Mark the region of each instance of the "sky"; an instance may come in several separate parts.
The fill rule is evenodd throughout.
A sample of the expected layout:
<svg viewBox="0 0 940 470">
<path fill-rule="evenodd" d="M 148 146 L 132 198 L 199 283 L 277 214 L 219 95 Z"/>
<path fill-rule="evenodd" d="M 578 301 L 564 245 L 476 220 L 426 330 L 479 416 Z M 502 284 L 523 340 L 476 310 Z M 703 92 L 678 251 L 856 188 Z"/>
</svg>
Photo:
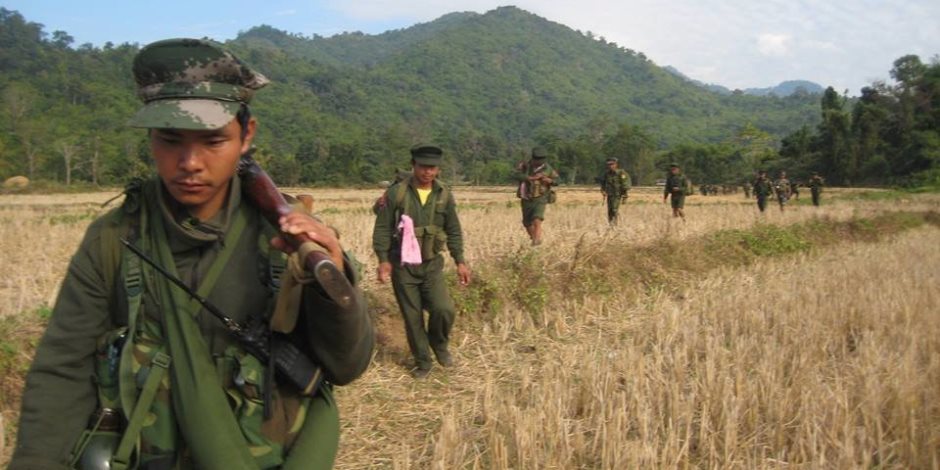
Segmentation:
<svg viewBox="0 0 940 470">
<path fill-rule="evenodd" d="M 660 66 L 671 65 L 693 79 L 734 88 L 770 87 L 786 80 L 806 79 L 857 96 L 861 88 L 877 80 L 889 81 L 893 60 L 914 53 L 927 63 L 940 54 L 940 0 L 582 0 L 516 0 L 512 5 L 572 28 L 590 33 L 642 53 Z M 264 24 L 295 34 L 329 36 L 349 30 L 373 34 L 431 21 L 451 11 L 486 12 L 506 3 L 483 0 L 297 0 L 235 1 L 163 0 L 158 3 L 135 0 L 0 0 L 0 6 L 21 12 L 27 20 L 43 24 L 47 33 L 62 29 L 75 38 L 75 45 L 131 42 L 143 44 L 171 37 L 209 37 L 223 42 L 254 26 Z"/>
</svg>

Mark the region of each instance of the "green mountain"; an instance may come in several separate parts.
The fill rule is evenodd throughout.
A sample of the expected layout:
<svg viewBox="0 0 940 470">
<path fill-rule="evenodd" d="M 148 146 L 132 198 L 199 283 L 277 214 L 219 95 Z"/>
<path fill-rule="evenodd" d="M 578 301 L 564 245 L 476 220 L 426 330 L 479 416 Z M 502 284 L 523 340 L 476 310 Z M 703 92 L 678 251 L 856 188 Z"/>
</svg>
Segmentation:
<svg viewBox="0 0 940 470">
<path fill-rule="evenodd" d="M 433 137 L 469 127 L 507 141 L 523 142 L 545 132 L 566 136 L 581 132 L 591 120 L 601 117 L 618 122 L 642 123 L 663 146 L 684 142 L 716 142 L 727 138 L 748 123 L 779 137 L 804 125 L 818 122 L 818 98 L 774 99 L 719 96 L 677 78 L 639 53 L 578 32 L 514 7 L 502 7 L 484 14 L 452 13 L 432 22 L 373 36 L 350 32 L 328 38 L 301 38 L 264 26 L 242 33 L 231 45 L 261 59 L 261 69 L 276 67 L 265 60 L 270 54 L 251 54 L 257 50 L 282 52 L 293 60 L 306 60 L 320 70 L 319 77 L 291 75 L 284 77 L 292 83 L 304 83 L 322 100 L 322 112 L 339 113 L 349 111 L 373 128 L 393 121 Z M 357 106 L 351 110 L 346 100 L 336 103 L 336 97 L 348 98 L 353 89 Z"/>
<path fill-rule="evenodd" d="M 503 181 L 510 165 L 535 143 L 554 147 L 577 138 L 585 141 L 578 152 L 592 155 L 592 161 L 570 162 L 571 181 L 588 181 L 594 164 L 605 140 L 628 126 L 647 137 L 653 149 L 664 150 L 680 144 L 710 144 L 729 141 L 745 129 L 757 129 L 777 140 L 803 126 L 819 123 L 818 97 L 801 94 L 785 97 L 724 96 L 701 88 L 657 66 L 643 54 L 512 7 L 502 7 L 486 13 L 451 13 L 434 21 L 376 35 L 354 32 L 328 37 L 306 37 L 263 26 L 252 28 L 227 43 L 236 53 L 275 81 L 259 94 L 253 109 L 263 122 L 258 143 L 274 171 L 296 181 L 346 183 L 386 179 L 395 166 L 407 165 L 407 148 L 415 142 L 432 140 L 443 144 L 450 158 L 451 177 L 479 181 Z M 0 135 L 0 177 L 23 172 L 40 178 L 118 181 L 145 169 L 146 151 L 141 134 L 121 127 L 135 106 L 129 66 L 138 45 L 74 46 L 68 34 L 59 30 L 50 36 L 14 11 L 0 10 L 0 88 L 7 103 L 4 117 L 23 124 Z M 27 102 L 21 109 L 9 104 Z M 24 152 L 34 156 L 24 163 Z"/>
</svg>

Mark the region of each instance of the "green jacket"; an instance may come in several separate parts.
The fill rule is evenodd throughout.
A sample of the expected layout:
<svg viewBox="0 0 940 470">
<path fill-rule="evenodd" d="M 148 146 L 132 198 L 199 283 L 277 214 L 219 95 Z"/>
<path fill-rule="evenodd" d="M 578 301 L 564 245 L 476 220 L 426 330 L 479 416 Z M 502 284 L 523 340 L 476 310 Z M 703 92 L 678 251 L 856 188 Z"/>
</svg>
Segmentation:
<svg viewBox="0 0 940 470">
<path fill-rule="evenodd" d="M 625 196 L 631 187 L 631 180 L 629 174 L 624 170 L 619 168 L 614 171 L 606 171 L 599 177 L 601 189 L 607 196 L 620 197 Z"/>
<path fill-rule="evenodd" d="M 527 178 L 538 173 L 542 173 L 553 180 L 557 180 L 559 176 L 558 172 L 549 164 L 545 162 L 539 165 L 534 165 L 533 160 L 528 160 L 517 165 L 513 178 L 521 184 L 525 184 L 525 190 L 523 194 L 521 185 L 517 195 L 524 199 L 535 199 L 546 195 L 553 184 L 547 184 L 539 182 L 529 182 Z"/>
<path fill-rule="evenodd" d="M 426 261 L 433 259 L 424 255 L 430 252 L 436 256 L 445 245 L 456 263 L 465 263 L 461 224 L 457 215 L 455 198 L 449 190 L 445 193 L 443 184 L 435 180 L 426 204 L 422 207 L 412 177 L 388 187 L 379 202 L 373 233 L 373 249 L 380 262 L 397 262 L 400 243 L 398 227 L 401 215 L 407 215 L 412 218 L 419 243 L 422 248 L 422 259 Z M 396 197 L 401 190 L 406 191 L 403 198 Z M 432 242 L 435 246 L 427 246 Z"/>
<path fill-rule="evenodd" d="M 817 175 L 811 177 L 808 182 L 808 186 L 809 186 L 812 192 L 821 192 L 824 185 L 823 178 Z"/>
<path fill-rule="evenodd" d="M 123 278 L 119 275 L 110 286 L 105 281 L 107 254 L 100 239 L 107 225 L 124 216 L 119 207 L 91 224 L 70 263 L 47 328 L 37 349 L 24 389 L 17 444 L 10 468 L 64 468 L 71 450 L 97 405 L 93 366 L 96 342 L 104 333 L 126 323 L 127 309 Z M 360 299 L 354 311 L 346 311 L 321 295 L 317 287 L 305 287 L 295 338 L 308 350 L 323 369 L 329 381 L 344 385 L 359 376 L 369 364 L 373 347 L 373 333 L 365 302 Z M 158 201 L 140 200 L 152 211 L 162 213 L 169 245 L 180 277 L 190 286 L 197 286 L 220 249 L 220 241 L 241 202 L 237 177 L 233 182 L 227 207 L 211 220 L 200 222 L 190 218 L 162 198 Z M 265 229 L 259 212 L 250 207 L 248 222 L 231 258 L 208 298 L 227 315 L 240 322 L 270 309 L 272 296 L 259 267 L 265 265 L 259 245 Z M 213 355 L 221 353 L 235 341 L 216 318 L 202 311 L 197 322 Z M 140 316 L 159 319 L 165 314 L 154 301 L 146 283 Z M 354 278 L 353 270 L 347 262 L 347 276 Z"/>
<path fill-rule="evenodd" d="M 766 197 L 772 194 L 773 190 L 773 186 L 770 180 L 766 178 L 758 178 L 753 182 L 754 194 L 759 197 Z"/>
<path fill-rule="evenodd" d="M 664 188 L 664 196 L 672 195 L 674 197 L 681 197 L 687 195 L 689 189 L 688 181 L 685 175 L 681 173 L 675 175 L 670 172 L 667 176 Z"/>
</svg>

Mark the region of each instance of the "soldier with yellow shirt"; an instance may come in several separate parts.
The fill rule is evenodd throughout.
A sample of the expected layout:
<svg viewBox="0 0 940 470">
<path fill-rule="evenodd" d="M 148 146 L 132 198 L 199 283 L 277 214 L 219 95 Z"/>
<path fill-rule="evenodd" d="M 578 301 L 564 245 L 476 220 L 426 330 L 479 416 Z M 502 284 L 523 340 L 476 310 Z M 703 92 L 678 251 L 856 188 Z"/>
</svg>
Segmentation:
<svg viewBox="0 0 940 470">
<path fill-rule="evenodd" d="M 470 270 L 464 258 L 462 232 L 456 209 L 455 199 L 449 189 L 437 180 L 443 151 L 435 145 L 418 145 L 411 149 L 413 171 L 411 176 L 389 187 L 376 204 L 376 220 L 373 233 L 373 248 L 379 260 L 378 281 L 385 284 L 390 279 L 404 320 L 409 346 L 415 361 L 412 375 L 416 378 L 425 378 L 429 373 L 432 365 L 429 349 L 433 350 L 438 362 L 446 368 L 454 364 L 448 348 L 449 334 L 455 318 L 455 308 L 444 279 L 442 250 L 446 247 L 456 263 L 458 280 L 462 286 L 470 283 Z M 424 310 L 428 310 L 428 321 L 424 319 Z"/>
</svg>

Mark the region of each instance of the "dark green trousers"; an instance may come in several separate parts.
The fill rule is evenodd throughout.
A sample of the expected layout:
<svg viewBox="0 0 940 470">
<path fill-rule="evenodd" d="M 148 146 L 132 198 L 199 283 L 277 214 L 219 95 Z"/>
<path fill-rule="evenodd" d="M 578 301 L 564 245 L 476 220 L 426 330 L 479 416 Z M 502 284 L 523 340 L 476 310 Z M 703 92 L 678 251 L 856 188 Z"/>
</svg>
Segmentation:
<svg viewBox="0 0 940 470">
<path fill-rule="evenodd" d="M 607 195 L 607 209 L 608 221 L 612 224 L 616 224 L 618 220 L 619 216 L 619 210 L 621 203 L 621 196 L 613 196 Z"/>
<path fill-rule="evenodd" d="M 408 342 L 417 367 L 430 369 L 432 361 L 429 350 L 441 351 L 447 349 L 449 334 L 455 318 L 455 307 L 447 289 L 443 274 L 443 256 L 439 255 L 419 266 L 401 266 L 399 262 L 393 260 L 392 283 L 394 292 L 404 321 Z M 427 323 L 425 320 L 424 311 L 428 312 Z"/>
</svg>

